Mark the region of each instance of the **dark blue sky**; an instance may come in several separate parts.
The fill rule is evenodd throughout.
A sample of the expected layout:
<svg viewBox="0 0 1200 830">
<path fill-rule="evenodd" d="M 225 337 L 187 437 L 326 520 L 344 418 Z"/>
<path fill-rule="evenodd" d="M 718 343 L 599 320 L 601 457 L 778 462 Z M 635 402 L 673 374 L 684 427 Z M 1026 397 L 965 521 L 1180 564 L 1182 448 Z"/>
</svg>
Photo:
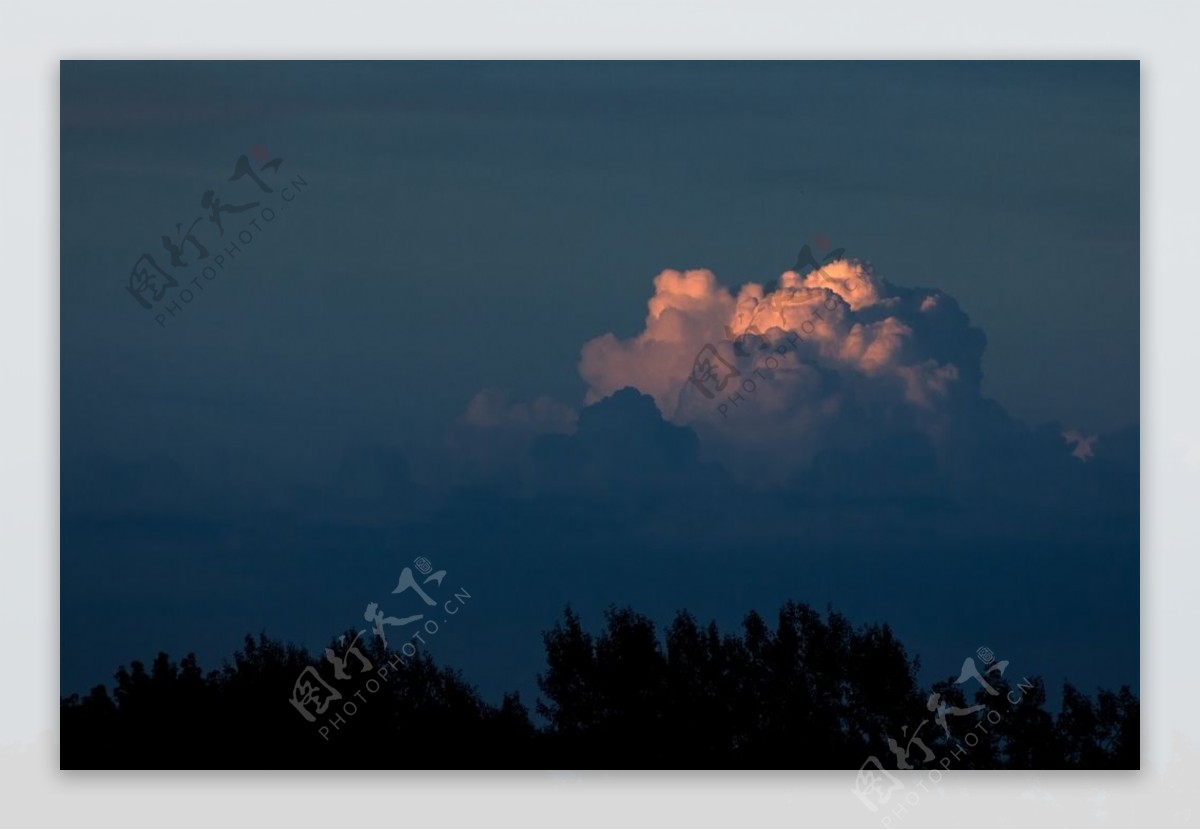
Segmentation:
<svg viewBox="0 0 1200 830">
<path fill-rule="evenodd" d="M 540 633 L 570 601 L 594 624 L 608 602 L 629 603 L 662 619 L 681 606 L 730 626 L 753 607 L 769 615 L 787 597 L 847 613 L 854 622 L 888 621 L 934 676 L 949 674 L 980 644 L 1005 654 L 1017 672 L 1110 685 L 1138 682 L 1138 456 L 1139 68 L 1137 63 L 62 63 L 61 275 L 62 689 L 71 693 L 108 680 L 118 663 L 193 650 L 210 666 L 257 630 L 314 645 L 358 622 L 368 600 L 386 605 L 400 568 L 425 554 L 477 599 L 439 635 L 433 653 L 459 667 L 490 696 L 519 687 L 529 700 L 541 659 Z M 579 411 L 587 388 L 578 370 L 582 345 L 610 331 L 623 340 L 641 331 L 654 276 L 666 268 L 709 268 L 725 286 L 777 279 L 816 233 L 868 261 L 889 284 L 944 291 L 986 337 L 980 382 L 955 395 L 936 431 L 923 430 L 865 403 L 827 452 L 758 487 L 715 461 L 703 431 L 665 422 L 648 398 L 625 392 L 583 411 L 573 435 L 538 435 L 537 427 L 473 431 L 456 422 L 481 389 L 503 388 L 518 402 L 545 395 Z M 131 265 L 145 252 L 167 265 L 160 238 L 202 216 L 195 234 L 216 256 L 264 204 L 278 210 L 164 328 L 126 292 Z M 262 174 L 272 193 L 231 177 L 236 159 L 258 146 L 283 164 Z M 260 200 L 254 213 L 227 214 L 222 239 L 199 204 L 208 189 L 230 206 Z M 1060 440 L 1063 427 L 1101 435 L 1094 460 L 1081 463 Z"/>
</svg>

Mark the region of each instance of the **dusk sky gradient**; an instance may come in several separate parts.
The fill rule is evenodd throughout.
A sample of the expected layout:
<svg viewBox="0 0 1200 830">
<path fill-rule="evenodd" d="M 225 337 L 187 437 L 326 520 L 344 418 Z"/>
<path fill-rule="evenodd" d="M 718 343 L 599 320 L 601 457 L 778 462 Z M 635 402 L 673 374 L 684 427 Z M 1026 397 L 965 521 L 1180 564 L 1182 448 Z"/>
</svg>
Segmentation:
<svg viewBox="0 0 1200 830">
<path fill-rule="evenodd" d="M 932 679 L 947 676 L 983 644 L 1048 685 L 1138 685 L 1139 69 L 1137 62 L 916 63 L 155 63 L 63 61 L 61 85 L 61 549 L 63 694 L 109 682 L 118 663 L 192 651 L 211 669 L 251 631 L 315 646 L 361 621 L 369 600 L 387 607 L 400 570 L 423 554 L 474 598 L 429 649 L 495 700 L 511 689 L 533 704 L 545 630 L 569 602 L 594 626 L 609 603 L 630 604 L 664 622 L 679 608 L 732 627 L 752 608 L 769 615 L 787 598 L 892 625 Z M 750 283 L 825 299 L 784 274 L 818 234 L 847 251 L 843 271 L 877 292 L 866 306 L 842 292 L 828 339 L 728 421 L 655 404 L 652 372 L 676 401 L 698 347 L 721 333 L 723 298 Z M 164 327 L 126 291 L 131 266 L 143 252 L 167 260 L 159 238 L 200 215 L 205 190 L 231 204 L 260 199 L 280 212 Z M 256 145 L 283 162 L 269 182 L 305 181 L 290 202 L 228 178 Z M 679 333 L 675 351 L 638 351 L 652 297 L 671 312 L 650 321 Z M 923 403 L 905 395 L 905 377 L 951 365 L 956 379 Z M 215 255 L 256 214 L 195 226 Z M 1086 463 L 1061 436 L 1069 429 L 1100 437 Z M 662 280 L 698 291 L 686 301 L 665 298 Z M 850 361 L 847 343 L 878 346 Z M 588 360 L 612 382 L 600 393 Z"/>
</svg>

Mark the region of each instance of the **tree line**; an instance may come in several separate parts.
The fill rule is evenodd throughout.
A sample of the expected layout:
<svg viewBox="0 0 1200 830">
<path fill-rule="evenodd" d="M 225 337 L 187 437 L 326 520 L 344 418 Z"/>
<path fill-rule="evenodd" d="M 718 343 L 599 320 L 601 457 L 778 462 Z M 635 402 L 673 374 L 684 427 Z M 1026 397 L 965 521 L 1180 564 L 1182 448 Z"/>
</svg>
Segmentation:
<svg viewBox="0 0 1200 830">
<path fill-rule="evenodd" d="M 111 693 L 104 685 L 61 699 L 61 764 L 62 768 L 182 769 L 273 768 L 442 769 L 668 768 L 860 769 L 871 757 L 886 769 L 1135 769 L 1139 767 L 1139 701 L 1127 686 L 1091 697 L 1066 683 L 1058 712 L 1051 715 L 1041 678 L 1008 677 L 1004 661 L 968 658 L 960 675 L 947 677 L 926 690 L 918 685 L 919 660 L 912 659 L 887 625 L 853 625 L 837 612 L 822 615 L 803 603 L 787 602 L 772 624 L 753 611 L 734 634 L 680 612 L 660 635 L 651 619 L 629 608 L 611 608 L 600 631 L 590 633 L 570 607 L 544 636 L 546 661 L 533 716 L 518 694 L 506 694 L 498 705 L 489 704 L 456 670 L 438 666 L 426 652 L 403 658 L 374 639 L 356 643 L 352 633 L 332 642 L 325 653 L 341 663 L 341 679 L 322 687 L 308 667 L 332 681 L 331 662 L 289 643 L 252 635 L 221 668 L 204 672 L 192 653 L 176 663 L 165 653 L 118 668 Z M 329 694 L 340 694 L 321 714 L 315 711 Z M 358 652 L 351 660 L 347 638 Z"/>
</svg>

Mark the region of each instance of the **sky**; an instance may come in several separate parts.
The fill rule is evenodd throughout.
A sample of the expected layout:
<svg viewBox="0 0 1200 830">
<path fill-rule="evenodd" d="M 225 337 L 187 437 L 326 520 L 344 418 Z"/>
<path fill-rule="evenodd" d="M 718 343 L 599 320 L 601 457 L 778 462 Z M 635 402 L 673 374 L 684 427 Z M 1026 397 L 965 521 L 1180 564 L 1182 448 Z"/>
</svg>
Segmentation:
<svg viewBox="0 0 1200 830">
<path fill-rule="evenodd" d="M 679 608 L 732 627 L 752 608 L 769 615 L 787 598 L 893 626 L 933 679 L 956 673 L 964 656 L 987 644 L 1019 672 L 1090 687 L 1138 683 L 1139 66 L 1136 62 L 912 63 L 139 63 L 61 63 L 61 685 L 64 695 L 109 682 L 118 664 L 193 651 L 211 667 L 258 631 L 314 647 L 361 621 L 368 601 L 388 607 L 400 570 L 423 555 L 472 598 L 429 648 L 493 699 L 513 688 L 532 704 L 544 632 L 568 602 L 595 626 L 609 603 L 630 604 L 664 622 Z M 693 370 L 704 347 L 745 386 L 708 398 Z M 178 285 L 131 293 L 130 271 L 145 253 Z M 202 201 L 210 190 L 226 208 L 219 231 Z M 793 269 L 804 245 L 819 260 L 820 270 Z M 180 246 L 177 269 L 162 237 Z"/>
</svg>

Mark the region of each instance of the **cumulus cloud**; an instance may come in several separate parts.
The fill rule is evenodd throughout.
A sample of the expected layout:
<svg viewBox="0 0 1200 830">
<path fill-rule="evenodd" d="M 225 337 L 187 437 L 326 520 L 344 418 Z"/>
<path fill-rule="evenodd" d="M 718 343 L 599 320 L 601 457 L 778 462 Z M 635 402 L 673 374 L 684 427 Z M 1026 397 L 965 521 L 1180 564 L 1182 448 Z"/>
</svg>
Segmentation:
<svg viewBox="0 0 1200 830">
<path fill-rule="evenodd" d="M 587 402 L 599 400 L 621 388 L 633 387 L 652 397 L 664 417 L 675 424 L 693 426 L 717 456 L 749 455 L 756 471 L 766 466 L 782 471 L 808 461 L 820 450 L 845 448 L 885 433 L 921 430 L 935 440 L 945 433 L 955 408 L 978 394 L 984 338 L 950 297 L 937 290 L 900 288 L 880 279 L 868 263 L 843 258 L 809 272 L 785 271 L 773 290 L 752 282 L 732 293 L 709 270 L 663 271 L 655 279 L 643 331 L 624 341 L 608 333 L 584 345 L 578 370 L 588 385 Z"/>
<path fill-rule="evenodd" d="M 710 269 L 664 270 L 655 277 L 642 330 L 623 339 L 610 332 L 584 343 L 577 368 L 587 387 L 582 410 L 545 398 L 522 404 L 495 390 L 482 391 L 469 405 L 448 439 L 461 465 L 494 480 L 550 481 L 544 461 L 530 461 L 540 435 L 572 436 L 596 408 L 627 388 L 641 394 L 654 417 L 696 434 L 699 464 L 718 463 L 742 485 L 769 487 L 788 482 L 796 492 L 829 494 L 840 485 L 845 492 L 918 496 L 931 503 L 951 493 L 982 499 L 1062 500 L 1061 477 L 1091 458 L 1097 440 L 1073 441 L 1057 424 L 1033 430 L 980 393 L 985 337 L 953 298 L 938 289 L 902 286 L 883 279 L 868 262 L 837 257 L 820 267 L 786 271 L 772 284 L 723 285 Z M 628 436 L 606 431 L 607 451 L 581 455 L 595 471 L 601 456 L 621 457 L 632 464 L 650 454 L 627 456 Z M 552 441 L 542 447 L 576 448 L 600 440 L 593 435 L 589 441 Z M 641 403 L 629 412 L 645 417 Z"/>
<path fill-rule="evenodd" d="M 649 300 L 644 332 L 624 342 L 610 333 L 589 342 L 583 348 L 578 370 L 589 387 L 585 402 L 591 404 L 625 387 L 633 387 L 651 396 L 665 417 L 674 416 L 682 386 L 691 372 L 697 349 L 706 342 L 720 338 L 723 324 L 727 324 L 736 310 L 736 301 L 726 289 L 718 284 L 712 272 L 702 269 L 682 272 L 666 269 L 654 279 L 655 295 Z"/>
</svg>

